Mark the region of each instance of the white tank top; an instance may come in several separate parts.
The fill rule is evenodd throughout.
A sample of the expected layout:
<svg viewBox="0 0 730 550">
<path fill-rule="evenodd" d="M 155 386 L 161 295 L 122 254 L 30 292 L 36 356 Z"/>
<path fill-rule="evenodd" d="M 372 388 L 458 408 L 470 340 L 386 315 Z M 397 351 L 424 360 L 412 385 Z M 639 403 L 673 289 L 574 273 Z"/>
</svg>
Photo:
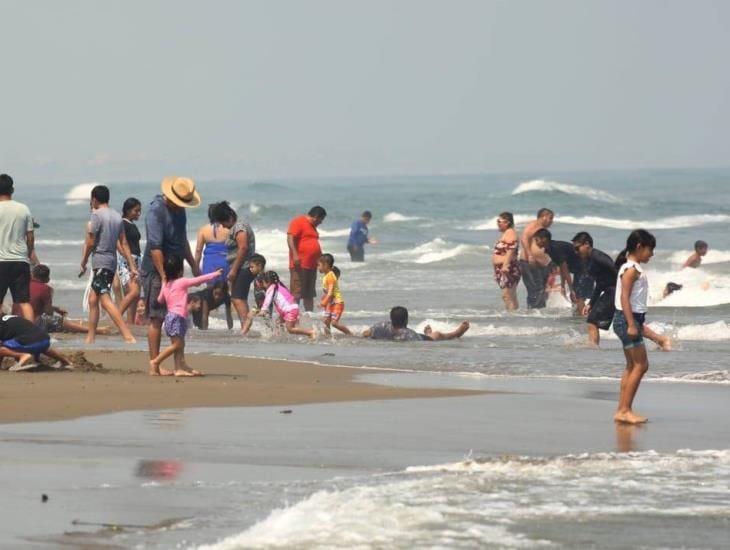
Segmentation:
<svg viewBox="0 0 730 550">
<path fill-rule="evenodd" d="M 634 282 L 630 298 L 630 303 L 632 312 L 639 313 L 646 313 L 648 309 L 647 304 L 649 287 L 648 280 L 644 271 L 639 263 L 629 260 L 619 268 L 615 294 L 615 306 L 617 310 L 621 310 L 622 276 L 628 268 L 635 268 L 639 274 L 639 278 Z"/>
</svg>

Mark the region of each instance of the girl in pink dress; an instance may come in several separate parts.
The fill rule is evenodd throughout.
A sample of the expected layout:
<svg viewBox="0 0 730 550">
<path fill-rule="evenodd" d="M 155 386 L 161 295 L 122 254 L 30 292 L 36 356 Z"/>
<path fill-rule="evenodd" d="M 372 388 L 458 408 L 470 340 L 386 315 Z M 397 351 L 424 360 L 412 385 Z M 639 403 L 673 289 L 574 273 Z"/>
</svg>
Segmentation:
<svg viewBox="0 0 730 550">
<path fill-rule="evenodd" d="M 185 340 L 185 335 L 187 331 L 187 314 L 188 288 L 196 286 L 213 280 L 222 275 L 222 269 L 198 277 L 190 278 L 183 277 L 184 267 L 182 258 L 177 256 L 171 256 L 164 259 L 165 278 L 158 298 L 158 302 L 165 305 L 167 310 L 163 325 L 166 333 L 171 340 L 171 344 L 150 361 L 150 375 L 201 376 L 203 374 L 187 366 L 184 356 Z M 173 371 L 164 370 L 159 367 L 163 361 L 174 354 L 175 367 Z"/>
<path fill-rule="evenodd" d="M 271 316 L 275 308 L 286 328 L 290 334 L 305 335 L 315 339 L 316 334 L 313 329 L 303 329 L 298 326 L 299 318 L 299 310 L 298 303 L 289 290 L 280 280 L 278 274 L 273 271 L 267 271 L 263 277 L 263 283 L 266 290 L 265 298 L 260 311 L 258 315 L 267 315 Z"/>
</svg>

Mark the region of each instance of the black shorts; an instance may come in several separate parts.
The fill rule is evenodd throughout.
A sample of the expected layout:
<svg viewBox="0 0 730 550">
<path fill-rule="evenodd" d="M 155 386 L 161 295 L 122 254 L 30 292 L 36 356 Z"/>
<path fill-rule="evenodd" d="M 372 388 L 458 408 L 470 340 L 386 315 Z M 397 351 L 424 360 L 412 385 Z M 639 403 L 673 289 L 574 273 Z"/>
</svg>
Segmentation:
<svg viewBox="0 0 730 550">
<path fill-rule="evenodd" d="M 115 276 L 115 272 L 104 268 L 100 268 L 93 270 L 93 276 L 91 285 L 91 289 L 98 295 L 110 294 L 113 281 Z"/>
<path fill-rule="evenodd" d="M 614 318 L 615 308 L 614 302 L 615 298 L 615 288 L 609 288 L 602 293 L 597 299 L 595 304 L 591 304 L 590 310 L 587 319 L 587 323 L 592 324 L 603 330 L 608 330 L 610 327 Z"/>
<path fill-rule="evenodd" d="M 247 301 L 251 285 L 255 277 L 251 272 L 248 266 L 241 267 L 231 287 L 231 299 L 238 299 Z"/>
<path fill-rule="evenodd" d="M 300 269 L 298 270 L 290 270 L 290 290 L 292 294 L 296 299 L 309 298 L 314 298 L 316 295 L 316 291 L 317 269 Z"/>
<path fill-rule="evenodd" d="M 12 297 L 13 303 L 28 303 L 30 300 L 30 267 L 27 262 L 19 261 L 5 261 L 0 263 L 0 304 L 4 299 L 9 289 Z"/>
<path fill-rule="evenodd" d="M 347 249 L 349 253 L 352 262 L 364 262 L 364 246 L 348 245 Z"/>
<path fill-rule="evenodd" d="M 157 300 L 162 286 L 160 277 L 156 270 L 154 270 L 148 273 L 144 273 L 141 278 L 143 299 L 145 307 L 145 314 L 148 319 L 156 319 L 163 320 L 167 312 L 166 307 Z"/>
</svg>

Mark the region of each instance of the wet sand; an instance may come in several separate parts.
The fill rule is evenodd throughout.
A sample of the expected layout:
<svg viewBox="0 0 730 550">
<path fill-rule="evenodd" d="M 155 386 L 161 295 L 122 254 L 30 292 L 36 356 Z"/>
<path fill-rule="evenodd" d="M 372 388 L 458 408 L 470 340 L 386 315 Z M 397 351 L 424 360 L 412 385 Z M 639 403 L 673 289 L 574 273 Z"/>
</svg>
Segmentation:
<svg viewBox="0 0 730 550">
<path fill-rule="evenodd" d="M 72 372 L 16 372 L 0 371 L 0 423 L 71 419 L 85 416 L 132 410 L 181 408 L 279 405 L 283 406 L 311 403 L 455 396 L 474 394 L 473 390 L 434 388 L 398 388 L 355 381 L 355 376 L 363 373 L 361 369 L 325 367 L 307 363 L 196 354 L 187 354 L 188 365 L 206 374 L 201 378 L 151 377 L 147 374 L 147 354 L 140 351 L 94 351 L 84 352 L 89 362 L 103 365 L 102 369 L 78 369 Z"/>
</svg>

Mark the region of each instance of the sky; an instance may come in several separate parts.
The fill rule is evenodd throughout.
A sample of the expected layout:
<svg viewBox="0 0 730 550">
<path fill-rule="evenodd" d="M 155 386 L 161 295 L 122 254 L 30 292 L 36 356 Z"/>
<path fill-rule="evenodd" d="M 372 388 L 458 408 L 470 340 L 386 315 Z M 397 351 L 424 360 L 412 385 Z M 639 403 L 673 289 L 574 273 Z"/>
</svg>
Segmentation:
<svg viewBox="0 0 730 550">
<path fill-rule="evenodd" d="M 730 31 L 730 2 L 699 0 L 578 0 L 572 1 L 362 0 L 162 1 L 0 0 L 0 171 L 27 183 L 156 180 L 169 173 L 204 179 L 247 179 L 404 174 L 431 174 L 727 166 L 730 140 Z"/>
</svg>

